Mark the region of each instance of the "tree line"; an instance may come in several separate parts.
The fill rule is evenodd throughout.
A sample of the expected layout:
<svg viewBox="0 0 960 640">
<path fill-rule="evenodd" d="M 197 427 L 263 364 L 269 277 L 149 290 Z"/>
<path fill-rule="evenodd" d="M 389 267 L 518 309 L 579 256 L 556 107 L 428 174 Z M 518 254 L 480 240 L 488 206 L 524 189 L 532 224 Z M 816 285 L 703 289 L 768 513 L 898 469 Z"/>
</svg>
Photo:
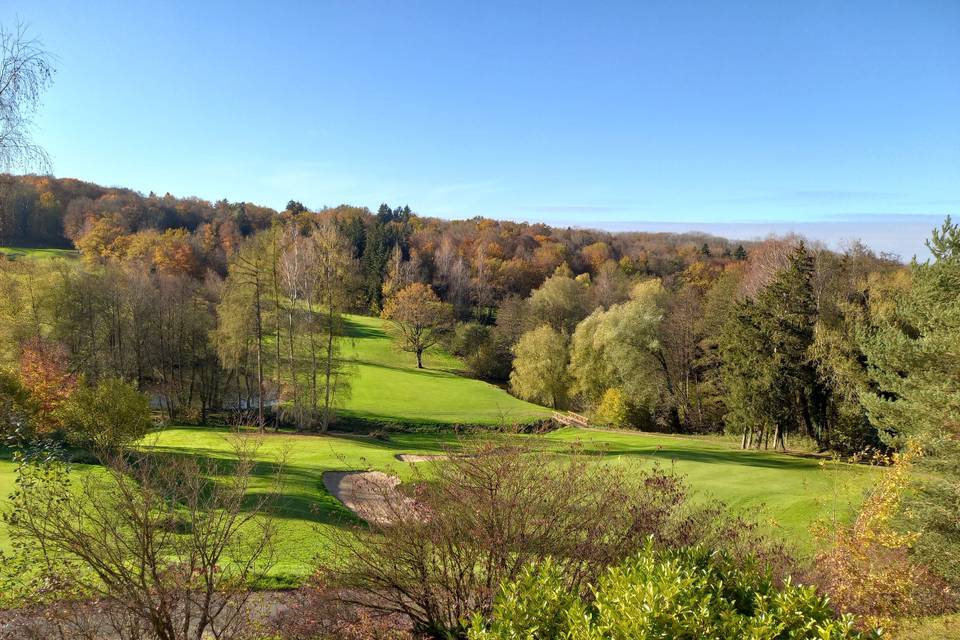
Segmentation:
<svg viewBox="0 0 960 640">
<path fill-rule="evenodd" d="M 418 216 L 407 207 L 381 206 L 376 213 L 347 205 L 311 211 L 293 199 L 281 213 L 256 205 L 146 195 L 64 179 L 6 176 L 3 189 L 20 194 L 0 201 L 0 215 L 30 227 L 34 219 L 55 220 L 60 239 L 80 249 L 82 266 L 13 262 L 4 266 L 7 360 L 27 341 L 52 340 L 67 350 L 72 369 L 92 380 L 117 376 L 152 394 L 169 419 L 204 422 L 213 408 L 253 410 L 260 425 L 270 413 L 299 428 L 328 427 L 336 404 L 349 392 L 349 368 L 340 353 L 344 312 L 380 313 L 422 367 L 422 353 L 439 343 L 463 358 L 473 375 L 507 385 L 517 396 L 551 406 L 582 411 L 599 423 L 682 433 L 725 432 L 741 435 L 743 447 L 784 446 L 789 435 L 804 435 L 822 449 L 850 453 L 884 444 L 862 398 L 870 384 L 863 335 L 883 309 L 911 287 L 910 270 L 893 257 L 876 254 L 855 241 L 838 253 L 793 237 L 743 243 L 694 234 L 613 233 L 481 219 L 446 221 Z"/>
</svg>

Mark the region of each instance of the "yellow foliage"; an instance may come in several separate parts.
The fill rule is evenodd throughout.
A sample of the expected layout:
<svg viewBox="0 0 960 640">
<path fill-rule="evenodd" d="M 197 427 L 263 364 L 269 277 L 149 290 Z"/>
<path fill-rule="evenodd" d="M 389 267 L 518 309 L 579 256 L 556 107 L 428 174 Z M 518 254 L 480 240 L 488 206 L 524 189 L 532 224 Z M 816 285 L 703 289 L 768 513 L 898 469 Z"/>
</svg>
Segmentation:
<svg viewBox="0 0 960 640">
<path fill-rule="evenodd" d="M 912 443 L 903 453 L 895 454 L 851 525 L 821 525 L 814 530 L 817 537 L 828 543 L 828 550 L 817 556 L 817 567 L 825 576 L 832 599 L 841 610 L 858 614 L 867 626 L 889 628 L 895 626 L 897 619 L 915 614 L 922 605 L 919 599 L 925 576 L 924 570 L 910 561 L 908 551 L 917 539 L 918 533 L 898 531 L 894 524 L 913 464 L 921 454 L 920 447 Z"/>
</svg>

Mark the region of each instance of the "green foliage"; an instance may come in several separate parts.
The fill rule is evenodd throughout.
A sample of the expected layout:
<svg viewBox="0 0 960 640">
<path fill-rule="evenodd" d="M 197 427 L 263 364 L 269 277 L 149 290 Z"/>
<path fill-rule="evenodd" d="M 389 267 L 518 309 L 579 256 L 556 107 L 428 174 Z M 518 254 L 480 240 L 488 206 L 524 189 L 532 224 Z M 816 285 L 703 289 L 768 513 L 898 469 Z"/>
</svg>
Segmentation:
<svg viewBox="0 0 960 640">
<path fill-rule="evenodd" d="M 514 369 L 510 376 L 511 389 L 519 397 L 525 400 L 559 408 L 565 405 L 567 397 L 568 380 L 566 371 L 568 355 L 566 337 L 545 323 L 538 328 L 524 334 L 513 348 L 514 358 Z"/>
<path fill-rule="evenodd" d="M 787 583 L 778 589 L 766 575 L 749 568 L 738 568 L 727 557 L 697 548 L 678 551 L 659 551 L 649 548 L 608 571 L 585 598 L 564 589 L 562 575 L 550 561 L 528 567 L 518 580 L 503 585 L 489 621 L 475 616 L 468 637 L 472 640 L 544 640 L 558 638 L 569 640 L 638 639 L 670 638 L 675 639 L 724 638 L 837 640 L 876 637 L 856 631 L 852 617 L 835 617 L 827 602 L 812 589 Z"/>
<path fill-rule="evenodd" d="M 454 353 L 462 357 L 469 370 L 477 377 L 494 380 L 504 380 L 509 378 L 511 362 L 510 349 L 500 343 L 491 327 L 474 322 L 458 324 L 453 339 L 452 349 Z"/>
<path fill-rule="evenodd" d="M 28 436 L 31 430 L 31 420 L 34 409 L 34 404 L 27 389 L 23 386 L 17 374 L 10 370 L 0 369 L 0 440 L 17 439 Z"/>
<path fill-rule="evenodd" d="M 910 529 L 920 534 L 912 549 L 913 555 L 918 563 L 930 569 L 956 587 L 960 587 L 960 486 L 960 441 L 946 436 L 927 441 L 924 455 L 916 463 L 918 472 L 912 479 L 912 491 L 907 492 L 904 498 L 906 521 Z"/>
<path fill-rule="evenodd" d="M 870 385 L 861 396 L 870 418 L 888 443 L 900 446 L 911 440 L 921 442 L 926 454 L 918 464 L 920 472 L 914 478 L 915 490 L 905 495 L 904 510 L 912 529 L 920 534 L 914 549 L 917 558 L 955 586 L 960 585 L 960 484 L 960 446 L 956 443 L 960 430 L 960 283 L 960 227 L 948 218 L 927 243 L 934 260 L 911 265 L 912 287 L 903 295 L 898 296 L 888 313 L 877 313 L 873 324 L 862 332 L 861 341 L 869 366 Z"/>
<path fill-rule="evenodd" d="M 783 438 L 789 432 L 803 427 L 809 436 L 817 437 L 820 431 L 813 423 L 811 406 L 815 399 L 815 372 L 807 357 L 807 351 L 813 342 L 816 311 L 812 288 L 813 262 L 801 242 L 790 256 L 788 265 L 760 293 L 755 300 L 747 299 L 738 304 L 733 315 L 725 327 L 721 342 L 724 359 L 724 378 L 729 391 L 728 422 L 738 433 L 762 434 L 773 429 L 775 445 L 783 445 Z"/>
<path fill-rule="evenodd" d="M 534 327 L 547 323 L 556 331 L 570 335 L 578 324 L 588 313 L 586 306 L 587 285 L 575 279 L 558 268 L 557 273 L 550 277 L 537 289 L 530 294 L 529 309 Z"/>
<path fill-rule="evenodd" d="M 940 230 L 936 230 L 928 244 L 935 260 L 911 264 L 912 284 L 910 290 L 895 301 L 893 312 L 879 317 L 874 325 L 863 332 L 861 339 L 873 385 L 862 397 L 872 421 L 890 444 L 901 444 L 907 438 L 947 432 L 960 433 L 960 293 L 960 227 L 948 218 Z"/>
<path fill-rule="evenodd" d="M 59 409 L 61 419 L 70 439 L 80 444 L 91 445 L 99 449 L 112 449 L 126 445 L 142 437 L 152 425 L 148 398 L 131 385 L 118 378 L 110 378 L 99 381 L 94 387 L 81 383 Z"/>
<path fill-rule="evenodd" d="M 625 404 L 652 412 L 659 398 L 661 369 L 658 361 L 659 349 L 657 329 L 662 317 L 662 311 L 659 305 L 663 290 L 658 281 L 648 281 L 635 288 L 630 301 L 614 306 L 607 310 L 598 309 L 579 324 L 571 342 L 571 358 L 569 373 L 572 380 L 571 391 L 587 405 L 594 405 L 600 402 L 607 390 L 615 387 L 620 390 L 622 400 Z"/>
</svg>

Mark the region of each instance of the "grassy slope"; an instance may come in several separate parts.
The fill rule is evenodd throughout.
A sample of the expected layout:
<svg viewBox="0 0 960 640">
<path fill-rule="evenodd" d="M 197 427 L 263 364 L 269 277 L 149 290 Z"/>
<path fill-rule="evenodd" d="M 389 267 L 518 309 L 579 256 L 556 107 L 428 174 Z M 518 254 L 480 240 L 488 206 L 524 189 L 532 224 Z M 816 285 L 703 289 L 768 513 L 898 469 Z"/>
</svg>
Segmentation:
<svg viewBox="0 0 960 640">
<path fill-rule="evenodd" d="M 10 458 L 8 449 L 0 449 L 0 509 L 5 508 L 8 496 L 10 496 L 16 488 L 14 466 Z M 5 525 L 0 521 L 0 551 L 8 550 L 10 546 L 9 536 Z"/>
<path fill-rule="evenodd" d="M 14 258 L 26 257 L 42 259 L 61 258 L 73 259 L 79 256 L 78 251 L 69 249 L 41 248 L 0 247 L 0 252 Z"/>
<path fill-rule="evenodd" d="M 415 355 L 399 351 L 387 334 L 384 320 L 362 316 L 347 316 L 348 337 L 344 343 L 345 355 L 357 361 L 356 375 L 352 379 L 352 395 L 343 408 L 343 413 L 369 419 L 432 423 L 510 424 L 532 420 L 549 415 L 549 410 L 517 399 L 499 387 L 461 375 L 463 366 L 457 359 L 438 350 L 429 351 L 424 358 L 425 369 L 417 369 Z"/>
</svg>

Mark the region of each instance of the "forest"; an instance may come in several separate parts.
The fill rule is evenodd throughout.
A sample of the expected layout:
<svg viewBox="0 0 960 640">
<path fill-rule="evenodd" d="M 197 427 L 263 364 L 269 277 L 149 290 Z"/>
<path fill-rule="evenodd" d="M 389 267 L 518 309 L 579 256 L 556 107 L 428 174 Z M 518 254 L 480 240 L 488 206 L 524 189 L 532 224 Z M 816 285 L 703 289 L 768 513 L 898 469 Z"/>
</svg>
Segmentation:
<svg viewBox="0 0 960 640">
<path fill-rule="evenodd" d="M 350 386 L 338 356 L 343 313 L 381 314 L 405 333 L 402 340 L 417 357 L 436 343 L 464 359 L 473 376 L 506 386 L 521 399 L 559 409 L 587 413 L 597 423 L 674 433 L 734 433 L 742 436 L 743 447 L 782 447 L 791 435 L 814 441 L 818 450 L 851 454 L 885 447 L 863 399 L 879 389 L 867 360 L 871 346 L 863 338 L 887 320 L 893 303 L 910 290 L 910 269 L 893 256 L 877 255 L 856 241 L 837 252 L 793 236 L 741 243 L 697 234 L 612 233 L 481 219 L 448 221 L 417 216 L 407 207 L 381 206 L 376 213 L 347 205 L 311 212 L 294 200 L 281 212 L 250 204 L 161 197 L 63 179 L 6 176 L 2 180 L 2 242 L 9 245 L 77 247 L 81 262 L 72 266 L 8 259 L 3 268 L 5 344 L 8 363 L 44 352 L 90 382 L 117 377 L 152 395 L 171 421 L 206 422 L 209 412 L 257 405 L 259 419 L 306 429 L 327 428 L 338 396 Z"/>
</svg>

